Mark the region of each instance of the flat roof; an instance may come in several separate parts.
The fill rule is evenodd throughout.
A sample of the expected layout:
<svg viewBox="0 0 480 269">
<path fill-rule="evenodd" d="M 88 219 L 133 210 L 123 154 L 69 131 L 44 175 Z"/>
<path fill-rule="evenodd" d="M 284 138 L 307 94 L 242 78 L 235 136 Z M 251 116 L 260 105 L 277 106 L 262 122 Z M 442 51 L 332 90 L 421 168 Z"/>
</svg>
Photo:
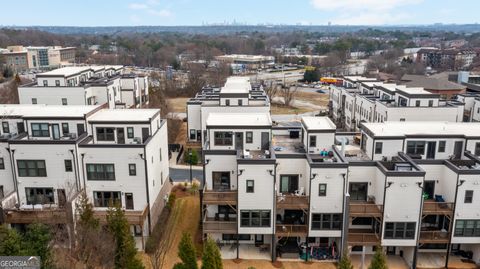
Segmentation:
<svg viewBox="0 0 480 269">
<path fill-rule="evenodd" d="M 327 117 L 302 117 L 302 122 L 305 127 L 308 131 L 323 130 L 335 130 L 336 128 L 335 124 Z"/>
<path fill-rule="evenodd" d="M 272 121 L 269 113 L 210 113 L 207 119 L 206 124 L 208 126 L 272 126 Z"/>
<path fill-rule="evenodd" d="M 151 121 L 156 115 L 160 113 L 160 109 L 103 109 L 93 114 L 90 118 L 89 116 L 89 121 L 102 122 L 142 122 Z"/>
<path fill-rule="evenodd" d="M 413 95 L 418 94 L 422 94 L 432 95 L 433 98 L 433 94 L 432 93 L 427 91 L 423 88 L 419 87 L 407 87 L 405 88 L 399 88 L 400 90 L 404 92 Z"/>
<path fill-rule="evenodd" d="M 229 77 L 226 82 L 224 86 L 225 87 L 222 87 L 220 92 L 223 93 L 249 93 L 251 89 L 250 78 L 248 77 Z"/>
<path fill-rule="evenodd" d="M 91 69 L 91 67 L 89 66 L 82 66 L 80 67 L 76 66 L 73 66 L 69 67 L 64 67 L 56 69 L 46 72 L 38 74 L 36 75 L 39 76 L 45 75 L 49 76 L 56 75 L 61 76 L 65 76 L 65 77 L 69 76 L 82 72 L 84 72 Z"/>
<path fill-rule="evenodd" d="M 87 106 L 77 105 L 70 105 L 66 106 L 60 105 L 42 105 L 12 104 L 10 105 L 0 105 L 0 117 L 15 117 L 38 118 L 53 118 L 76 117 L 83 117 L 88 113 L 100 107 L 100 105 Z"/>
<path fill-rule="evenodd" d="M 352 82 L 362 81 L 366 82 L 364 81 L 379 81 L 375 78 L 369 78 L 362 76 L 344 76 L 343 78 Z"/>
<path fill-rule="evenodd" d="M 425 135 L 455 135 L 476 136 L 480 136 L 480 123 L 468 122 L 424 122 L 414 122 L 416 121 L 398 122 L 389 121 L 382 123 L 362 123 L 363 126 L 368 130 L 375 136 L 385 137 Z"/>
</svg>

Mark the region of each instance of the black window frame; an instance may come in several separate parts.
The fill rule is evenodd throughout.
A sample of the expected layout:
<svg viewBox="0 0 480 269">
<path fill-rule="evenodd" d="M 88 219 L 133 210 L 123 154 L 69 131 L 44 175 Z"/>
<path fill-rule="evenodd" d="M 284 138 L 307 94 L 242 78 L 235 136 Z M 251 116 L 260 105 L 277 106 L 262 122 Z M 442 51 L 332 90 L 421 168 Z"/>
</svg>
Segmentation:
<svg viewBox="0 0 480 269">
<path fill-rule="evenodd" d="M 66 98 L 61 98 L 62 105 L 66 106 L 67 104 L 68 106 L 68 99 Z"/>
<path fill-rule="evenodd" d="M 5 170 L 5 165 L 4 158 L 2 157 L 0 157 L 0 170 Z"/>
<path fill-rule="evenodd" d="M 121 192 L 119 191 L 93 191 L 93 197 L 94 207 L 111 207 L 115 206 L 116 202 L 118 202 L 120 207 L 121 205 L 122 207 L 122 199 Z M 111 198 L 106 198 L 105 195 L 107 193 L 111 195 Z M 102 197 L 98 198 L 98 196 L 100 193 Z M 117 196 L 117 197 L 114 196 L 118 195 Z"/>
<path fill-rule="evenodd" d="M 444 153 L 446 150 L 446 142 L 445 140 L 441 140 L 440 142 L 439 140 L 438 148 L 438 152 L 440 153 Z"/>
<path fill-rule="evenodd" d="M 53 188 L 44 188 L 26 187 L 25 189 L 26 199 L 27 205 L 42 204 L 53 204 L 55 203 L 54 190 Z M 45 197 L 40 197 L 38 196 L 42 195 Z M 35 192 L 33 193 L 29 192 L 31 191 Z"/>
<path fill-rule="evenodd" d="M 454 236 L 459 237 L 480 237 L 480 220 L 478 219 L 458 219 L 460 220 L 456 220 L 455 225 L 454 232 Z M 469 223 L 473 224 L 469 227 L 468 225 Z M 458 227 L 461 226 L 458 224 L 462 224 L 462 227 Z"/>
<path fill-rule="evenodd" d="M 318 196 L 323 197 L 327 196 L 327 184 L 325 183 L 319 183 L 318 190 Z M 324 187 L 324 188 L 322 191 L 322 187 Z"/>
<path fill-rule="evenodd" d="M 309 135 L 309 147 L 316 147 L 317 145 L 317 136 L 315 135 Z"/>
<path fill-rule="evenodd" d="M 132 139 L 134 138 L 134 128 L 132 127 L 127 127 L 127 138 Z"/>
<path fill-rule="evenodd" d="M 243 100 L 242 99 L 238 99 L 237 103 L 239 107 L 240 106 L 243 106 Z"/>
<path fill-rule="evenodd" d="M 421 101 L 420 100 L 416 100 L 415 105 L 416 107 L 420 107 L 421 103 Z"/>
<path fill-rule="evenodd" d="M 251 131 L 247 131 L 245 135 L 246 141 L 246 143 L 250 144 L 253 143 L 253 132 Z"/>
<path fill-rule="evenodd" d="M 473 203 L 473 199 L 474 191 L 472 190 L 465 190 L 464 203 L 468 203 L 469 204 Z"/>
<path fill-rule="evenodd" d="M 246 193 L 254 193 L 255 185 L 255 184 L 254 180 L 246 180 Z M 249 183 L 251 183 L 251 186 L 249 186 Z"/>
<path fill-rule="evenodd" d="M 87 180 L 94 181 L 114 181 L 115 179 L 115 165 L 112 163 L 87 163 L 85 168 L 87 176 Z M 108 167 L 112 167 L 113 172 L 108 172 L 106 168 Z M 95 171 L 89 171 L 89 167 L 93 167 Z M 101 170 L 99 169 L 101 166 Z"/>
<path fill-rule="evenodd" d="M 49 124 L 47 123 L 31 123 L 31 129 L 32 137 L 50 137 L 50 131 Z M 38 126 L 38 129 L 35 130 L 34 126 Z M 44 128 L 46 125 L 46 129 Z"/>
<path fill-rule="evenodd" d="M 385 222 L 385 229 L 383 237 L 385 239 L 406 240 L 410 240 L 415 239 L 416 227 L 417 223 L 415 222 Z"/>
<path fill-rule="evenodd" d="M 46 164 L 45 160 L 17 160 L 17 168 L 18 176 L 21 177 L 47 177 Z M 43 167 L 39 166 L 41 162 Z"/>
<path fill-rule="evenodd" d="M 68 159 L 66 159 L 64 160 L 65 172 L 73 172 L 73 164 L 72 160 Z"/>
<path fill-rule="evenodd" d="M 38 102 L 37 98 L 31 98 L 32 105 L 33 104 L 38 104 Z"/>
<path fill-rule="evenodd" d="M 474 153 L 476 156 L 480 156 L 480 142 L 476 142 L 475 145 Z"/>
<path fill-rule="evenodd" d="M 312 213 L 311 224 L 311 230 L 342 230 L 343 218 L 342 213 Z"/>
<path fill-rule="evenodd" d="M 271 227 L 271 210 L 241 210 L 240 213 L 240 227 L 261 227 L 266 228 Z M 267 224 L 268 221 L 268 226 Z"/>
<path fill-rule="evenodd" d="M 383 150 L 383 142 L 375 142 L 375 154 L 382 154 Z"/>
<path fill-rule="evenodd" d="M 217 146 L 232 146 L 233 144 L 233 132 L 227 131 L 229 132 L 225 132 L 218 131 L 214 132 L 214 145 Z M 229 137 L 226 136 L 229 135 Z"/>
<path fill-rule="evenodd" d="M 64 135 L 69 133 L 69 124 L 67 123 L 63 123 L 61 124 L 62 128 L 62 132 Z"/>
<path fill-rule="evenodd" d="M 225 101 L 225 106 L 230 106 L 230 101 L 231 100 L 227 99 Z"/>
<path fill-rule="evenodd" d="M 9 123 L 5 121 L 3 122 L 2 123 L 2 132 L 5 134 L 10 133 Z"/>
<path fill-rule="evenodd" d="M 406 150 L 407 154 L 422 155 L 426 154 L 425 153 L 426 147 L 426 141 L 410 140 L 411 141 L 407 141 L 407 146 Z"/>
<path fill-rule="evenodd" d="M 130 163 L 129 165 L 128 163 L 129 176 L 135 176 L 137 175 L 136 170 L 136 164 L 134 163 Z"/>
<path fill-rule="evenodd" d="M 115 141 L 115 128 L 113 127 L 96 127 L 96 131 L 97 141 Z M 111 130 L 111 132 L 107 132 L 107 130 Z M 100 131 L 102 132 L 99 132 Z"/>
</svg>

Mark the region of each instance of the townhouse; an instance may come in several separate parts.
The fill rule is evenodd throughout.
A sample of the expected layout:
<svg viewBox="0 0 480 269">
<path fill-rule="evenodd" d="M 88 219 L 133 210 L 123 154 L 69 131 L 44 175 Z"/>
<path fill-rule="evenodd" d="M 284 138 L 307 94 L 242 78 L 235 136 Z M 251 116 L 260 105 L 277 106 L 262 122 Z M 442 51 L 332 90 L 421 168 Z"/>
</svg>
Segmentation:
<svg viewBox="0 0 480 269">
<path fill-rule="evenodd" d="M 377 247 L 382 247 L 387 254 L 402 257 L 409 267 L 441 268 L 460 255 L 480 264 L 480 225 L 480 201 L 476 195 L 480 190 L 478 175 L 480 171 L 480 125 L 476 123 L 437 121 L 387 121 L 359 123 L 359 132 L 339 132 L 336 125 L 327 117 L 303 117 L 300 122 L 273 123 L 268 112 L 226 112 L 209 113 L 206 120 L 203 149 L 204 187 L 201 195 L 203 236 L 212 237 L 220 247 L 223 258 L 269 259 L 336 260 L 343 254 L 358 255 L 372 254 Z M 386 90 L 380 94 L 390 94 Z M 416 101 L 407 99 L 407 103 Z"/>
<path fill-rule="evenodd" d="M 103 106 L 6 105 L 0 106 L 2 126 L 0 165 L 1 213 L 1 220 L 13 227 L 21 228 L 29 223 L 38 222 L 58 225 L 68 230 L 67 226 L 74 216 L 76 201 L 80 192 L 85 192 L 94 206 L 96 216 L 104 223 L 106 221 L 107 209 L 117 203 L 124 209 L 139 248 L 144 248 L 145 239 L 149 234 L 164 206 L 171 186 L 169 181 L 167 128 L 166 120 L 161 119 L 159 109 L 108 109 Z"/>
<path fill-rule="evenodd" d="M 65 67 L 42 73 L 36 75 L 36 81 L 29 84 L 23 85 L 18 88 L 19 102 L 21 104 L 73 105 L 99 105 L 107 103 L 109 108 L 114 108 L 131 107 L 135 108 L 142 107 L 148 104 L 148 77 L 142 75 L 128 74 L 124 74 L 123 66 L 81 66 L 77 67 Z"/>
<path fill-rule="evenodd" d="M 479 122 L 480 120 L 480 95 L 476 93 L 467 93 L 465 94 L 461 94 L 456 97 L 457 101 L 464 103 L 465 108 L 464 113 L 464 121 L 475 122 Z"/>
<path fill-rule="evenodd" d="M 358 131 L 361 122 L 408 121 L 449 121 L 456 122 L 463 121 L 464 109 L 464 102 L 441 100 L 439 95 L 430 93 L 422 88 L 416 88 L 374 81 L 362 81 L 363 78 L 353 77 L 345 77 L 343 87 L 330 85 L 330 115 L 339 128 L 351 131 Z"/>
<path fill-rule="evenodd" d="M 261 86 L 251 85 L 249 77 L 229 77 L 224 86 L 219 88 L 213 87 L 204 87 L 195 97 L 190 99 L 187 103 L 187 122 L 188 136 L 187 141 L 192 142 L 206 142 L 201 138 L 206 136 L 206 121 L 210 113 L 216 113 L 223 112 L 236 113 L 253 112 L 266 113 L 270 111 L 270 101 L 268 97 Z"/>
</svg>

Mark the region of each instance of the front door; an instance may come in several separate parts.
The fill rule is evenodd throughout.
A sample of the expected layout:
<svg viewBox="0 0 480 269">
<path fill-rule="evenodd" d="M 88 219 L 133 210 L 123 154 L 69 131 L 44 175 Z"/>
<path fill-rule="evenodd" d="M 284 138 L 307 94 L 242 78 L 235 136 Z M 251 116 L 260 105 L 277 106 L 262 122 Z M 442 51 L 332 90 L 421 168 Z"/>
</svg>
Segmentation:
<svg viewBox="0 0 480 269">
<path fill-rule="evenodd" d="M 425 181 L 424 183 L 424 187 L 423 192 L 428 195 L 428 199 L 432 199 L 434 198 L 435 188 L 435 181 Z"/>
<path fill-rule="evenodd" d="M 196 137 L 198 142 L 201 142 L 202 133 L 201 130 L 197 130 L 197 137 Z"/>
<path fill-rule="evenodd" d="M 269 133 L 267 132 L 262 132 L 261 135 L 261 149 L 264 150 L 269 150 L 270 146 L 270 144 Z"/>
<path fill-rule="evenodd" d="M 60 131 L 59 124 L 52 124 L 52 131 L 53 139 L 60 139 Z"/>
<path fill-rule="evenodd" d="M 229 190 L 230 188 L 230 172 L 212 172 L 213 185 L 213 189 L 218 191 L 219 190 Z"/>
<path fill-rule="evenodd" d="M 395 255 L 396 251 L 396 247 L 392 246 L 387 246 L 387 255 Z"/>
<path fill-rule="evenodd" d="M 349 190 L 350 195 L 350 199 L 353 201 L 367 201 L 368 185 L 368 183 L 350 183 Z"/>
<path fill-rule="evenodd" d="M 149 128 L 142 128 L 142 143 L 146 143 L 144 142 L 148 139 L 149 135 Z"/>
<path fill-rule="evenodd" d="M 58 203 L 60 207 L 64 207 L 66 204 L 66 196 L 65 189 L 57 189 L 58 201 Z"/>
<path fill-rule="evenodd" d="M 264 238 L 263 234 L 256 234 L 255 237 L 255 245 L 262 245 L 264 241 Z"/>
<path fill-rule="evenodd" d="M 19 134 L 24 133 L 25 133 L 25 129 L 24 124 L 23 122 L 18 122 L 17 125 L 17 131 Z"/>
<path fill-rule="evenodd" d="M 454 147 L 454 153 L 455 159 L 461 159 L 461 156 L 463 148 L 463 142 L 461 141 L 456 141 Z"/>
<path fill-rule="evenodd" d="M 134 208 L 133 193 L 125 193 L 125 201 L 126 209 L 133 210 Z"/>
<path fill-rule="evenodd" d="M 117 143 L 120 144 L 125 144 L 125 141 L 124 128 L 117 128 Z"/>
<path fill-rule="evenodd" d="M 285 194 L 286 193 L 293 193 L 298 190 L 298 175 L 282 175 L 280 178 L 280 192 Z"/>
<path fill-rule="evenodd" d="M 235 132 L 235 149 L 238 150 L 243 150 L 243 132 Z"/>
<path fill-rule="evenodd" d="M 427 143 L 427 154 L 426 158 L 429 159 L 435 159 L 436 146 L 436 142 L 435 141 L 431 141 Z"/>
</svg>

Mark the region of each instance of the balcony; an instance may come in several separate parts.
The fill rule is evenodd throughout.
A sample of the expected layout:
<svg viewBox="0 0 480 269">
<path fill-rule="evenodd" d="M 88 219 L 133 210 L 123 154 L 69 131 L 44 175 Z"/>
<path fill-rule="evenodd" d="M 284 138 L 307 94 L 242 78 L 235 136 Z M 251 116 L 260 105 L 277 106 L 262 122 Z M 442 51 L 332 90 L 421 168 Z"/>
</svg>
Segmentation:
<svg viewBox="0 0 480 269">
<path fill-rule="evenodd" d="M 278 195 L 277 198 L 277 208 L 282 209 L 286 209 L 301 210 L 305 209 L 305 210 L 309 208 L 309 196 L 301 195 L 288 194 L 286 195 Z"/>
<path fill-rule="evenodd" d="M 203 232 L 206 233 L 217 233 L 236 234 L 237 232 L 237 226 L 236 219 L 232 219 L 228 221 L 222 220 L 215 220 L 215 218 L 205 218 L 203 222 Z"/>
<path fill-rule="evenodd" d="M 353 201 L 355 202 L 350 202 L 349 208 L 350 207 L 349 213 L 350 211 L 350 217 L 369 217 L 382 218 L 382 205 L 378 205 L 373 203 L 367 202 L 363 202 Z"/>
<path fill-rule="evenodd" d="M 237 203 L 237 191 L 232 190 L 230 191 L 208 190 L 205 190 L 203 194 L 203 203 L 205 204 L 218 205 L 236 205 Z"/>
<path fill-rule="evenodd" d="M 6 216 L 5 220 L 7 224 L 8 223 L 29 224 L 34 223 L 57 224 L 67 223 L 68 218 L 66 210 L 61 208 L 47 208 L 45 209 L 13 209 L 5 210 Z"/>
<path fill-rule="evenodd" d="M 449 243 L 450 233 L 446 231 L 420 231 L 420 237 L 419 242 L 424 244 L 427 243 L 445 244 Z"/>
<path fill-rule="evenodd" d="M 148 211 L 148 207 L 149 206 L 145 207 L 143 211 L 137 210 L 124 210 L 124 213 L 127 220 L 129 224 L 134 225 L 139 225 L 143 226 L 145 220 L 147 216 Z M 95 210 L 94 213 L 94 217 L 99 219 L 100 223 L 105 224 L 106 222 L 106 218 L 108 214 L 108 210 Z"/>
<path fill-rule="evenodd" d="M 350 229 L 348 233 L 348 244 L 351 245 L 380 245 L 380 237 L 372 231 L 371 230 L 355 229 Z"/>
<path fill-rule="evenodd" d="M 426 201 L 424 201 L 422 214 L 425 215 L 452 215 L 453 213 L 453 203 L 447 202 Z"/>
<path fill-rule="evenodd" d="M 298 236 L 306 236 L 308 232 L 308 228 L 306 224 L 277 224 L 276 227 L 276 235 L 279 236 L 285 237 Z"/>
</svg>

